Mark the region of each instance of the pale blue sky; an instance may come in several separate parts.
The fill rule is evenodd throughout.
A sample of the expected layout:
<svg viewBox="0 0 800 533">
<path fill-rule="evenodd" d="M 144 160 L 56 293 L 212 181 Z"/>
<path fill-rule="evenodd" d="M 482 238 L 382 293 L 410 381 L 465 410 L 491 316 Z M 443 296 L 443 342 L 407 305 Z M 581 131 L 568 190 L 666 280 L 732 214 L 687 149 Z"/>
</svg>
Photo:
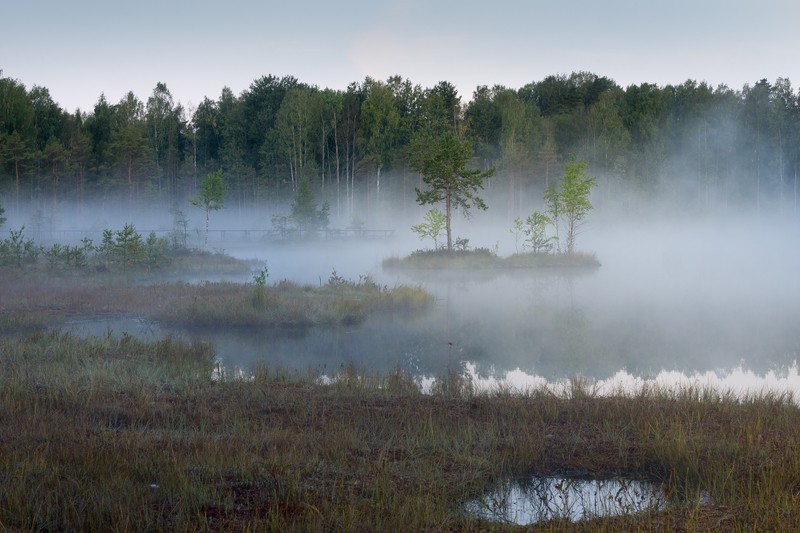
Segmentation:
<svg viewBox="0 0 800 533">
<path fill-rule="evenodd" d="M 267 1 L 150 0 L 121 2 L 113 0 L 0 0 L 0 68 L 5 76 L 49 88 L 53 99 L 69 111 L 92 109 L 101 92 L 114 104 L 130 89 L 144 102 L 159 80 L 166 83 L 176 101 L 195 106 L 206 96 L 216 99 L 225 85 L 238 94 L 263 75 L 293 75 L 305 83 L 340 89 L 369 75 L 382 80 L 396 73 L 427 88 L 444 79 L 455 84 L 466 102 L 477 86 L 499 84 L 517 88 L 548 75 L 583 70 L 610 77 L 622 86 L 647 82 L 663 85 L 693 79 L 717 85 L 724 83 L 736 89 L 763 78 L 787 77 L 796 85 L 800 83 L 800 2 L 786 0 L 738 1 L 709 0 L 654 2 L 644 0 L 570 1 L 375 0 L 338 3 L 317 0 Z"/>
</svg>

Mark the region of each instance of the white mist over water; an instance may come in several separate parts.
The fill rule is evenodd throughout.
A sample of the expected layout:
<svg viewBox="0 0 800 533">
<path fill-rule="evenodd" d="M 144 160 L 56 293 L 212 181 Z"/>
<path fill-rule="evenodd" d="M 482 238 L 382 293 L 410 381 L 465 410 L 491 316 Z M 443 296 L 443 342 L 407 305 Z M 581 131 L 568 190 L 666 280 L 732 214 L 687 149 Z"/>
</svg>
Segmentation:
<svg viewBox="0 0 800 533">
<path fill-rule="evenodd" d="M 797 218 L 739 216 L 728 218 L 667 218 L 621 223 L 597 222 L 581 239 L 581 248 L 595 252 L 602 265 L 597 271 L 566 274 L 559 272 L 483 272 L 472 275 L 454 272 L 395 273 L 379 271 L 382 257 L 408 254 L 418 243 L 402 242 L 408 249 L 392 252 L 393 243 L 374 243 L 342 253 L 349 272 L 369 273 L 388 286 L 400 283 L 420 284 L 439 298 L 432 313 L 412 328 L 398 321 L 384 329 L 376 325 L 371 334 L 380 338 L 371 350 L 369 342 L 336 346 L 337 354 L 351 353 L 359 364 L 383 366 L 380 354 L 390 354 L 391 364 L 407 364 L 413 357 L 417 373 L 440 372 L 459 366 L 489 387 L 499 377 L 515 387 L 565 383 L 569 375 L 585 376 L 609 393 L 617 389 L 634 390 L 646 385 L 664 387 L 691 385 L 751 394 L 763 392 L 794 393 L 798 390 L 796 362 L 800 346 L 800 229 Z M 386 350 L 384 345 L 393 338 L 393 326 L 398 337 L 405 337 L 408 349 Z M 486 245 L 493 236 L 503 236 L 502 228 L 483 227 L 486 236 L 475 245 Z M 500 242 L 501 254 L 513 252 L 508 238 Z M 311 255 L 303 257 L 303 269 L 318 264 Z M 288 255 L 281 260 L 294 264 Z"/>
<path fill-rule="evenodd" d="M 254 236 L 249 242 L 212 240 L 208 248 L 254 262 L 254 271 L 266 264 L 270 283 L 286 280 L 313 285 L 325 284 L 332 273 L 356 281 L 364 274 L 389 287 L 404 283 L 421 286 L 435 295 L 438 303 L 429 312 L 413 317 L 371 317 L 358 328 L 329 328 L 304 334 L 264 332 L 178 332 L 214 342 L 225 365 L 247 368 L 257 364 L 335 369 L 349 363 L 369 372 L 386 372 L 399 366 L 418 376 L 439 376 L 454 370 L 469 372 L 480 386 L 491 386 L 503 379 L 516 388 L 546 383 L 558 387 L 572 376 L 584 376 L 608 394 L 616 388 L 631 390 L 644 385 L 671 386 L 687 384 L 755 393 L 765 390 L 780 393 L 797 391 L 797 362 L 800 351 L 800 221 L 797 217 L 738 213 L 731 216 L 632 216 L 621 219 L 597 212 L 578 239 L 578 249 L 595 253 L 603 266 L 594 271 L 566 273 L 562 271 L 410 272 L 383 271 L 380 261 L 431 245 L 418 239 L 407 228 L 418 220 L 394 220 L 381 225 L 396 232 L 394 239 L 269 242 Z M 478 214 L 469 223 L 457 218 L 454 235 L 469 235 L 471 246 L 497 247 L 501 256 L 515 252 L 510 222 Z M 236 217 L 219 213 L 211 228 L 269 227 L 264 214 L 254 222 L 237 222 Z M 136 227 L 170 228 L 168 215 L 156 224 L 139 223 Z M 92 228 L 121 227 L 105 220 Z M 245 275 L 241 281 L 252 282 L 252 276 Z"/>
</svg>

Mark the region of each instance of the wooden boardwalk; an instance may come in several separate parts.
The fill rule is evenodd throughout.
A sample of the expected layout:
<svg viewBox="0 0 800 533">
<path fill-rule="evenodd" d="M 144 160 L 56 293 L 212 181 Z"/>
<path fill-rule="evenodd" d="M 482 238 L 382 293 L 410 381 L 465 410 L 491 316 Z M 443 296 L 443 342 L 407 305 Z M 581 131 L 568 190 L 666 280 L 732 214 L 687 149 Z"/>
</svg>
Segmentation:
<svg viewBox="0 0 800 533">
<path fill-rule="evenodd" d="M 371 229 L 359 228 L 304 230 L 289 229 L 282 231 L 275 229 L 209 229 L 209 241 L 220 242 L 238 242 L 289 241 L 299 239 L 345 240 L 378 239 L 392 238 L 395 234 L 395 229 Z M 102 240 L 102 230 L 44 229 L 29 230 L 25 228 L 24 236 L 37 242 L 52 243 L 64 243 L 79 242 L 84 238 L 90 238 L 97 246 Z M 158 229 L 156 230 L 135 228 L 137 232 L 145 238 L 154 232 L 158 238 L 169 238 L 175 233 L 171 230 Z M 204 237 L 204 229 L 193 229 L 186 234 L 189 241 L 193 241 L 198 238 L 202 241 Z M 121 228 L 111 229 L 116 232 Z"/>
</svg>

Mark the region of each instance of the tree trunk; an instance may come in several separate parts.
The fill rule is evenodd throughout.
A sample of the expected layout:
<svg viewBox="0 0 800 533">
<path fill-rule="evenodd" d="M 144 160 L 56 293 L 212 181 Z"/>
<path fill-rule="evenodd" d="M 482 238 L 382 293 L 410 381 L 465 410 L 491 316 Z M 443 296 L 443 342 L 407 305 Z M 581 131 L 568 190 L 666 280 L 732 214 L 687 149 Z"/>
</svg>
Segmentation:
<svg viewBox="0 0 800 533">
<path fill-rule="evenodd" d="M 127 157 L 127 178 L 129 197 L 129 205 L 133 205 L 132 179 L 132 154 L 129 153 Z"/>
<path fill-rule="evenodd" d="M 16 189 L 16 197 L 15 201 L 16 205 L 16 209 L 19 210 L 19 202 L 20 184 L 19 165 L 19 161 L 17 158 L 15 161 L 15 167 Z"/>
<path fill-rule="evenodd" d="M 381 172 L 382 166 L 380 163 L 377 167 L 376 190 L 376 200 L 375 204 L 376 211 L 380 209 L 380 194 L 381 176 Z"/>
<path fill-rule="evenodd" d="M 325 147 L 325 132 L 324 121 L 322 121 L 321 130 L 321 179 L 322 191 L 324 194 L 325 186 Z"/>
<path fill-rule="evenodd" d="M 339 157 L 338 138 L 336 130 L 336 119 L 334 113 L 334 130 L 335 152 L 336 183 L 336 192 L 337 214 L 337 218 L 340 217 L 340 162 Z"/>
<path fill-rule="evenodd" d="M 52 187 L 53 205 L 54 210 L 57 203 L 57 190 L 58 182 L 57 165 L 54 161 L 51 168 L 52 172 Z"/>
<path fill-rule="evenodd" d="M 208 249 L 207 248 L 209 229 L 209 216 L 210 210 L 207 206 L 206 211 L 205 232 L 204 249 Z"/>
<path fill-rule="evenodd" d="M 446 211 L 446 225 L 447 247 L 448 252 L 452 252 L 452 244 L 451 221 L 451 191 L 448 187 L 445 191 Z"/>
</svg>

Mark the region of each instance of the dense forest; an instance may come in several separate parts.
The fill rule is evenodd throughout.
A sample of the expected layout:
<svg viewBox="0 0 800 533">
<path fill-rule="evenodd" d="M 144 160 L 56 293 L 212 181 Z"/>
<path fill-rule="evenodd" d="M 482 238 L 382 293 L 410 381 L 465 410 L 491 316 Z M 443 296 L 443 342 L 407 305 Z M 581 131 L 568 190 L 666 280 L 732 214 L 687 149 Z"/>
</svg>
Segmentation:
<svg viewBox="0 0 800 533">
<path fill-rule="evenodd" d="M 475 166 L 496 169 L 486 193 L 503 199 L 491 207 L 513 214 L 526 212 L 547 184 L 564 173 L 562 165 L 572 155 L 588 163 L 588 173 L 598 177 L 595 204 L 612 203 L 633 194 L 673 201 L 700 210 L 722 207 L 797 211 L 797 170 L 800 163 L 800 96 L 786 79 L 760 80 L 739 90 L 692 81 L 663 87 L 647 83 L 621 88 L 612 79 L 585 72 L 551 76 L 518 88 L 480 86 L 467 100 L 447 81 L 426 89 L 398 76 L 382 81 L 368 78 L 343 90 L 321 89 L 290 77 L 262 76 L 238 96 L 225 87 L 217 99 L 206 98 L 192 110 L 178 102 L 164 83 L 158 83 L 145 101 L 130 92 L 120 102 L 110 102 L 101 94 L 92 110 L 64 111 L 46 88 L 3 77 L 0 70 L 0 202 L 9 213 L 22 203 L 50 207 L 62 202 L 81 203 L 99 199 L 121 205 L 183 202 L 196 194 L 201 177 L 222 168 L 227 190 L 226 206 L 243 208 L 277 205 L 293 196 L 300 182 L 307 178 L 319 198 L 327 199 L 333 216 L 367 218 L 392 198 L 413 205 L 420 176 L 409 168 L 409 149 L 419 137 L 452 130 L 472 144 Z"/>
</svg>

